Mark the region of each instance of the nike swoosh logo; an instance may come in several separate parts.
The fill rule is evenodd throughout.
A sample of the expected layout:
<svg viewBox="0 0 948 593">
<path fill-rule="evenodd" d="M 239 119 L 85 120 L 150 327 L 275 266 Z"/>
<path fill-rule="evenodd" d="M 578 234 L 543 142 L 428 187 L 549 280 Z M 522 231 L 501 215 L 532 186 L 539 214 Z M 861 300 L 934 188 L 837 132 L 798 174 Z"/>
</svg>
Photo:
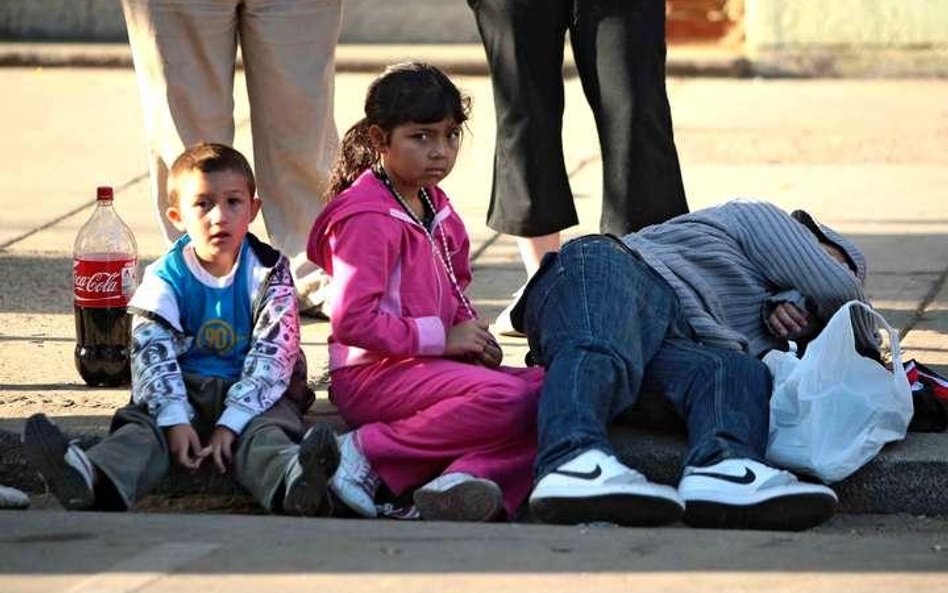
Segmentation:
<svg viewBox="0 0 948 593">
<path fill-rule="evenodd" d="M 551 473 L 554 473 L 578 479 L 593 480 L 599 477 L 602 473 L 600 466 L 597 464 L 594 470 L 588 472 L 584 472 L 565 470 L 555 470 Z"/>
<path fill-rule="evenodd" d="M 745 467 L 745 474 L 742 476 L 737 476 L 711 472 L 691 472 L 689 476 L 700 476 L 713 478 L 737 484 L 751 484 L 756 478 L 755 473 L 749 468 Z"/>
</svg>

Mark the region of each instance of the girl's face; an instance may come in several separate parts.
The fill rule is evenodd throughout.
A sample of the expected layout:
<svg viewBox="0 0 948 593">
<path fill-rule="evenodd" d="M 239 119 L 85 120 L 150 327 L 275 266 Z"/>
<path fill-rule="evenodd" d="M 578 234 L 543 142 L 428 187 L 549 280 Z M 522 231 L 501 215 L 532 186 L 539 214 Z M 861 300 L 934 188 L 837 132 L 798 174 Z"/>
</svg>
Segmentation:
<svg viewBox="0 0 948 593">
<path fill-rule="evenodd" d="M 452 117 L 448 117 L 438 122 L 430 123 L 415 123 L 411 122 L 396 126 L 386 138 L 383 130 L 377 126 L 370 127 L 370 134 L 381 156 L 382 164 L 400 194 L 406 197 L 415 196 L 420 188 L 434 186 L 447 176 L 454 166 L 459 148 L 461 133 L 461 128 Z"/>
</svg>

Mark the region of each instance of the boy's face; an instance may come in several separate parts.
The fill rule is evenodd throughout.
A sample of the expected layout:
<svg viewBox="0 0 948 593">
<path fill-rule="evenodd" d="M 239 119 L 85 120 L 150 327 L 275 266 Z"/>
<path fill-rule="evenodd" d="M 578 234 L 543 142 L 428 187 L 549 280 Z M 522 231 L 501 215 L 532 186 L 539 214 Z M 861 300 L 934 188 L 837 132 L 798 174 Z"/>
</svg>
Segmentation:
<svg viewBox="0 0 948 593">
<path fill-rule="evenodd" d="M 213 172 L 189 171 L 176 180 L 178 200 L 178 205 L 169 207 L 166 214 L 176 228 L 190 236 L 197 256 L 206 270 L 216 276 L 223 276 L 230 272 L 237 258 L 241 244 L 260 207 L 260 200 L 250 194 L 246 179 L 240 173 L 225 170 Z"/>
</svg>

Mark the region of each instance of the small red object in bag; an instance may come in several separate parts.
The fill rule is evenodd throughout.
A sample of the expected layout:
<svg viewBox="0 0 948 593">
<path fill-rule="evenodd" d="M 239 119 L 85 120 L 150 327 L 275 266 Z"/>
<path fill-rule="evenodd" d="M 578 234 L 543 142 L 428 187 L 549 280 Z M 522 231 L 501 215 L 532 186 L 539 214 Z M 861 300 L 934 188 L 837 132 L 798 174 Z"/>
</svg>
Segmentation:
<svg viewBox="0 0 948 593">
<path fill-rule="evenodd" d="M 921 432 L 940 432 L 948 428 L 948 380 L 934 371 L 912 359 L 905 362 L 904 367 L 907 377 L 912 389 L 914 412 L 908 431 Z"/>
</svg>

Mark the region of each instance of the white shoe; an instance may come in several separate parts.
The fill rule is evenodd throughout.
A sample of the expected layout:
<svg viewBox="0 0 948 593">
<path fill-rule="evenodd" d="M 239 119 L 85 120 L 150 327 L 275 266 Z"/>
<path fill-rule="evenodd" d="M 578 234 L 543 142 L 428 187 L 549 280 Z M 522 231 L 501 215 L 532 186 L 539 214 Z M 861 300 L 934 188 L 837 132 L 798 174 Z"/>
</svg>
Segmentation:
<svg viewBox="0 0 948 593">
<path fill-rule="evenodd" d="M 642 474 L 620 463 L 616 458 L 592 448 L 539 479 L 529 499 L 530 510 L 538 520 L 549 523 L 572 524 L 606 521 L 623 525 L 661 525 L 678 521 L 684 510 L 684 504 L 674 488 L 649 482 Z"/>
<path fill-rule="evenodd" d="M 706 467 L 686 466 L 678 490 L 686 505 L 684 520 L 687 524 L 698 527 L 785 530 L 800 530 L 810 528 L 826 521 L 834 514 L 838 500 L 833 490 L 825 485 L 801 482 L 793 474 L 750 459 L 728 459 Z"/>
<path fill-rule="evenodd" d="M 361 516 L 373 518 L 377 516 L 377 511 L 374 498 L 380 483 L 380 479 L 362 452 L 357 441 L 357 434 L 354 430 L 337 437 L 340 455 L 338 468 L 330 479 L 329 486 L 330 490 L 346 505 Z"/>
<path fill-rule="evenodd" d="M 413 498 L 415 505 L 423 520 L 483 522 L 499 519 L 504 511 L 502 493 L 500 487 L 492 481 L 475 477 L 469 474 L 460 472 L 453 472 L 442 475 L 415 491 Z"/>
<path fill-rule="evenodd" d="M 0 485 L 0 509 L 27 509 L 30 505 L 30 499 L 25 493 L 15 488 L 6 486 Z"/>
<path fill-rule="evenodd" d="M 494 321 L 494 331 L 499 335 L 509 337 L 518 337 L 523 338 L 527 335 L 512 326 L 511 314 L 513 309 L 519 300 L 526 286 L 522 285 L 518 290 L 513 293 L 513 300 L 497 316 Z"/>
</svg>

